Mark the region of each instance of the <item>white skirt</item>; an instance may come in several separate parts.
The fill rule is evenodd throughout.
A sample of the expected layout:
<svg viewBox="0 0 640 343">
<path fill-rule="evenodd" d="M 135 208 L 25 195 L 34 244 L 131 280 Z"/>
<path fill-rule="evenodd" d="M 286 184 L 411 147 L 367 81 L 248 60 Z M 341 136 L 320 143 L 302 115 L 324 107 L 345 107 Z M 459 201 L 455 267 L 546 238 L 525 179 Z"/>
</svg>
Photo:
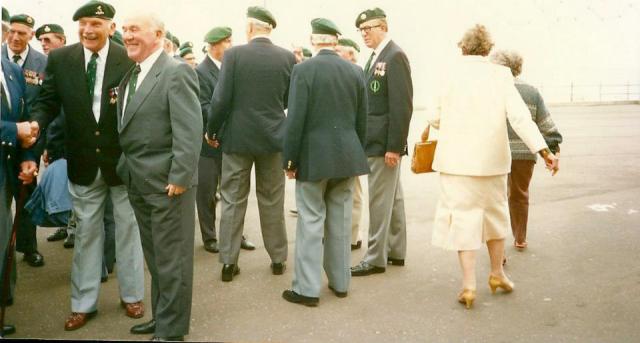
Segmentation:
<svg viewBox="0 0 640 343">
<path fill-rule="evenodd" d="M 440 173 L 440 194 L 435 216 L 435 223 L 432 236 L 432 244 L 447 250 L 463 251 L 468 250 L 478 250 L 486 241 L 506 238 L 510 225 L 510 220 L 507 195 L 507 174 L 495 176 L 465 176 Z"/>
</svg>

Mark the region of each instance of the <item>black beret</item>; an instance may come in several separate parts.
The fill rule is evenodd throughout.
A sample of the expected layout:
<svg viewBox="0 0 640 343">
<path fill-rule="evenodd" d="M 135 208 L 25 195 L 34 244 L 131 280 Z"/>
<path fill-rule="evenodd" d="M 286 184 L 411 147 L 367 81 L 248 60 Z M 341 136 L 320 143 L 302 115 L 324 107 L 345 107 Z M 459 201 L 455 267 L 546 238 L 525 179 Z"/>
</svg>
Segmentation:
<svg viewBox="0 0 640 343">
<path fill-rule="evenodd" d="M 346 46 L 354 48 L 357 52 L 360 52 L 360 49 L 357 43 L 354 43 L 356 42 L 352 40 L 347 38 L 341 38 L 340 40 L 339 38 L 338 45 L 341 46 Z"/>
<path fill-rule="evenodd" d="M 40 35 L 48 33 L 56 33 L 64 35 L 65 34 L 63 29 L 60 25 L 56 24 L 46 24 L 41 26 L 37 29 L 35 35 L 37 40 L 38 38 L 39 40 Z"/>
<path fill-rule="evenodd" d="M 124 46 L 123 37 L 121 33 L 117 30 L 116 30 L 112 36 L 111 39 L 113 42 L 118 44 L 122 46 Z"/>
<path fill-rule="evenodd" d="M 182 50 L 187 48 L 192 49 L 193 47 L 193 43 L 188 41 L 183 43 L 182 43 L 179 48 L 179 50 Z"/>
<path fill-rule="evenodd" d="M 337 36 L 342 34 L 341 33 L 335 24 L 331 21 L 325 18 L 316 18 L 311 21 L 312 33 L 315 34 L 324 34 Z"/>
<path fill-rule="evenodd" d="M 5 22 L 9 22 L 10 20 L 10 15 L 8 10 L 3 6 L 2 7 L 2 21 Z"/>
<path fill-rule="evenodd" d="M 33 28 L 35 24 L 35 20 L 30 16 L 26 14 L 17 14 L 19 15 L 14 15 L 10 17 L 10 20 L 9 20 L 11 24 L 16 23 L 20 23 L 28 26 L 31 28 Z"/>
<path fill-rule="evenodd" d="M 75 12 L 72 19 L 76 21 L 84 17 L 94 17 L 112 20 L 116 12 L 113 6 L 105 2 L 92 0 L 83 5 L 79 8 Z"/>
<path fill-rule="evenodd" d="M 193 52 L 192 48 L 188 47 L 186 47 L 179 50 L 179 56 L 182 57 L 183 57 L 188 54 L 193 53 Z"/>
<path fill-rule="evenodd" d="M 386 16 L 385 12 L 381 9 L 377 7 L 376 8 L 368 9 L 360 13 L 356 19 L 355 25 L 358 29 L 359 28 L 361 24 L 365 22 L 373 19 L 386 18 Z"/>
<path fill-rule="evenodd" d="M 263 22 L 270 24 L 275 29 L 277 24 L 275 19 L 271 13 L 265 8 L 258 6 L 253 6 L 248 8 L 247 13 L 247 17 L 256 19 Z"/>
</svg>

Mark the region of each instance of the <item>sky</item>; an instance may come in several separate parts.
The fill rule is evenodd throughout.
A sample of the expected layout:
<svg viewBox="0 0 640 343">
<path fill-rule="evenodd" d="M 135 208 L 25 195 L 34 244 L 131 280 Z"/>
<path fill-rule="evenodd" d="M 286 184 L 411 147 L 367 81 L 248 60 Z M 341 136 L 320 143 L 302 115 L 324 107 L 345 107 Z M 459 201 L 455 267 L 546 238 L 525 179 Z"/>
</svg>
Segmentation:
<svg viewBox="0 0 640 343">
<path fill-rule="evenodd" d="M 442 1 L 420 0 L 296 0 L 136 0 L 108 0 L 116 9 L 115 23 L 120 30 L 124 17 L 139 10 L 155 12 L 165 23 L 166 27 L 183 41 L 193 41 L 198 51 L 204 35 L 213 26 L 230 26 L 234 33 L 233 39 L 235 45 L 245 43 L 245 17 L 247 6 L 265 5 L 274 15 L 278 24 L 272 35 L 274 43 L 286 48 L 301 45 L 309 47 L 310 20 L 317 17 L 326 17 L 335 22 L 347 38 L 351 38 L 361 45 L 360 64 L 364 65 L 370 53 L 356 30 L 355 19 L 360 12 L 371 7 L 380 7 L 387 13 L 390 37 L 404 49 L 411 64 L 416 104 L 420 103 L 436 90 L 443 73 L 460 54 L 457 44 L 465 30 L 477 23 L 484 24 L 492 34 L 496 49 L 506 49 L 518 51 L 524 58 L 522 78 L 540 89 L 548 101 L 569 101 L 569 84 L 574 83 L 574 100 L 594 100 L 600 84 L 604 84 L 604 93 L 625 93 L 627 82 L 632 93 L 640 94 L 640 0 L 454 0 Z M 2 6 L 8 8 L 11 14 L 26 13 L 35 18 L 37 26 L 47 23 L 59 23 L 65 28 L 70 43 L 77 42 L 77 24 L 71 20 L 72 14 L 85 0 L 1 0 Z M 32 46 L 39 48 L 39 43 L 33 41 Z"/>
</svg>

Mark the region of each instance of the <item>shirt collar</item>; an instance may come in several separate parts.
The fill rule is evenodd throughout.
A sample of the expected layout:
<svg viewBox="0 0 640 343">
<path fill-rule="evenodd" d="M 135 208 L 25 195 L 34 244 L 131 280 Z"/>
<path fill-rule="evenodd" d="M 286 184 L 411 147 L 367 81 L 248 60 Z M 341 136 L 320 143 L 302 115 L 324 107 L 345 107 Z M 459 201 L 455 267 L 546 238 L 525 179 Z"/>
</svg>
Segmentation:
<svg viewBox="0 0 640 343">
<path fill-rule="evenodd" d="M 254 36 L 251 38 L 251 42 L 252 41 L 258 38 L 265 38 L 269 40 L 270 40 L 270 36 L 265 34 L 259 34 Z"/>
<path fill-rule="evenodd" d="M 27 56 L 29 52 L 30 46 L 28 43 L 24 51 L 18 54 L 14 53 L 12 50 L 7 47 L 7 49 L 9 60 L 13 62 L 13 57 L 14 55 L 18 55 L 21 56 L 21 61 L 23 64 L 26 60 Z"/>
<path fill-rule="evenodd" d="M 387 35 L 381 42 L 376 49 L 374 49 L 375 56 L 378 57 L 384 49 L 389 44 L 390 40 L 390 39 Z"/>
<path fill-rule="evenodd" d="M 109 49 L 109 45 L 110 43 L 108 38 L 105 44 L 102 48 L 102 49 L 97 52 L 99 57 L 98 57 L 100 61 L 106 61 L 106 58 L 108 54 Z M 88 64 L 91 58 L 91 57 L 94 52 L 84 47 L 83 46 L 85 60 L 85 64 Z"/>
<path fill-rule="evenodd" d="M 219 68 L 217 69 L 221 69 L 221 66 L 222 62 L 216 59 L 209 54 L 207 54 L 207 57 Z"/>
<path fill-rule="evenodd" d="M 164 51 L 164 49 L 160 45 L 156 50 L 143 61 L 139 63 L 141 70 L 141 72 L 146 70 L 150 70 L 153 65 Z"/>
</svg>

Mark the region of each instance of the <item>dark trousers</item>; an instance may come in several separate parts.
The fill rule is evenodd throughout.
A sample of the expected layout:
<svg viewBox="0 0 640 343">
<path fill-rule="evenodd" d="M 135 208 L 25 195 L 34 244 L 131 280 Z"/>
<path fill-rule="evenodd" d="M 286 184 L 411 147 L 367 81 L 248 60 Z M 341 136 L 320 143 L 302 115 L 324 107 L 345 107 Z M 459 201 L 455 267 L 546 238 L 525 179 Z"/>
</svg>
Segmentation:
<svg viewBox="0 0 640 343">
<path fill-rule="evenodd" d="M 512 231 L 514 237 L 516 242 L 521 243 L 526 242 L 529 202 L 529 187 L 532 176 L 535 161 L 529 160 L 512 160 L 511 172 L 508 176 L 508 199 Z"/>
<path fill-rule="evenodd" d="M 19 208 L 16 208 L 16 212 L 20 212 L 20 221 L 16 233 L 16 251 L 27 254 L 37 252 L 37 244 L 36 227 L 32 222 L 29 213 L 24 210 L 24 206 Z M 34 180 L 31 184 L 27 185 L 27 192 L 26 199 L 29 199 L 37 186 L 37 180 Z M 16 205 L 18 202 L 18 194 L 14 194 Z"/>
<path fill-rule="evenodd" d="M 179 196 L 169 197 L 166 193 L 148 194 L 128 193 L 139 227 L 143 252 L 151 278 L 151 294 L 153 318 L 156 322 L 155 335 L 159 337 L 169 337 L 182 336 L 189 333 L 192 297 L 195 212 L 195 189 L 191 188 Z"/>
<path fill-rule="evenodd" d="M 216 207 L 217 201 L 215 196 L 218 186 L 221 173 L 222 156 L 215 157 L 201 156 L 198 163 L 198 182 L 196 194 L 196 203 L 197 207 L 199 224 L 203 242 L 216 241 L 215 220 L 216 222 Z"/>
</svg>

